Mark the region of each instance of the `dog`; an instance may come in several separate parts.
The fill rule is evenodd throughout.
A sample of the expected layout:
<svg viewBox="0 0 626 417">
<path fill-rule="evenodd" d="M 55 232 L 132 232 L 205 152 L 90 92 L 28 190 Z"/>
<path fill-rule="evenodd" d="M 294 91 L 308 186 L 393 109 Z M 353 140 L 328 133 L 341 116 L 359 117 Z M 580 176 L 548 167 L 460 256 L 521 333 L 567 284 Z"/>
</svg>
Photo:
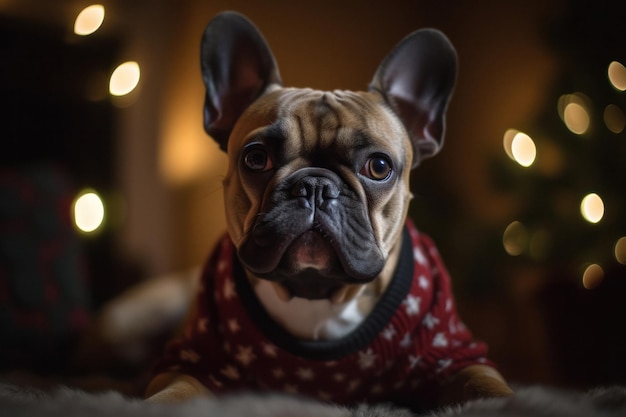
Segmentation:
<svg viewBox="0 0 626 417">
<path fill-rule="evenodd" d="M 218 244 L 204 270 L 196 304 L 182 334 L 170 343 L 145 394 L 150 401 L 177 401 L 201 394 L 216 395 L 244 390 L 293 393 L 339 404 L 390 402 L 415 409 L 477 397 L 512 395 L 511 389 L 486 356 L 486 345 L 473 339 L 457 315 L 445 266 L 431 240 L 406 217 L 411 197 L 409 174 L 423 159 L 436 155 L 443 143 L 446 109 L 455 84 L 457 61 L 455 49 L 441 32 L 431 29 L 418 30 L 401 41 L 379 65 L 367 92 L 329 91 L 283 87 L 275 58 L 260 32 L 247 18 L 231 11 L 217 15 L 204 31 L 201 48 L 202 75 L 206 89 L 203 127 L 227 154 L 229 166 L 223 183 L 228 232 Z"/>
</svg>

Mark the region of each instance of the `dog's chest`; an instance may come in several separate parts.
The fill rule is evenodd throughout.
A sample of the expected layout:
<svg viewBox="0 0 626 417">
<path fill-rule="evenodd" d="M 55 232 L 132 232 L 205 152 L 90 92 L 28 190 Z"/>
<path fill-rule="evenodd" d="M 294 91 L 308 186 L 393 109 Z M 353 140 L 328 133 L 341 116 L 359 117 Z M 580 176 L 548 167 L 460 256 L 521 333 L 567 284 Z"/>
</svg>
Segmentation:
<svg viewBox="0 0 626 417">
<path fill-rule="evenodd" d="M 257 297 L 273 320 L 295 337 L 308 340 L 334 340 L 342 338 L 357 328 L 373 309 L 379 297 L 364 290 L 351 300 L 344 303 L 334 304 L 329 300 L 310 300 L 299 298 L 293 298 L 288 301 L 284 301 L 279 298 L 270 282 L 259 279 L 254 288 Z"/>
</svg>

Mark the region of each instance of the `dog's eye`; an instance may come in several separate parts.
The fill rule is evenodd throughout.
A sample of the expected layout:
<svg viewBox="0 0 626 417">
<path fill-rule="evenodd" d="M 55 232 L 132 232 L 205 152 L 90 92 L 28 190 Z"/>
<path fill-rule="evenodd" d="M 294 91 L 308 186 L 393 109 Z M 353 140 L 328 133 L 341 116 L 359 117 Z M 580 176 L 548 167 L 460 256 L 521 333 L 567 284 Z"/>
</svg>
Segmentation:
<svg viewBox="0 0 626 417">
<path fill-rule="evenodd" d="M 360 173 L 366 176 L 371 179 L 378 181 L 382 181 L 387 179 L 391 175 L 392 169 L 390 162 L 385 158 L 381 156 L 372 156 L 366 163 L 363 167 Z"/>
<path fill-rule="evenodd" d="M 258 148 L 252 148 L 245 153 L 243 157 L 243 162 L 246 168 L 252 171 L 267 171 L 273 167 L 272 162 L 265 150 Z"/>
</svg>

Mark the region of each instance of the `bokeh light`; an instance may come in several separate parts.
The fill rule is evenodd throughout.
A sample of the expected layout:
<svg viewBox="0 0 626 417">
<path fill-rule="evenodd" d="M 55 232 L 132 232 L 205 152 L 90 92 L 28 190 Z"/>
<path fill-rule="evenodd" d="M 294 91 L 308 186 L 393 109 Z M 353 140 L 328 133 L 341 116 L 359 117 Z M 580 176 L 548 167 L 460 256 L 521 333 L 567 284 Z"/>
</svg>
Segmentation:
<svg viewBox="0 0 626 417">
<path fill-rule="evenodd" d="M 135 89 L 139 82 L 140 78 L 140 68 L 137 62 L 133 61 L 129 61 L 119 65 L 113 72 L 110 78 L 109 87 L 110 93 L 115 96 L 122 96 L 128 94 Z"/>
<path fill-rule="evenodd" d="M 581 135 L 587 132 L 590 126 L 591 121 L 588 109 L 588 101 L 585 96 L 579 93 L 569 94 L 564 95 L 559 98 L 558 107 L 559 115 L 568 129 L 573 133 Z"/>
<path fill-rule="evenodd" d="M 519 221 L 514 221 L 508 225 L 503 234 L 503 245 L 506 252 L 512 256 L 517 256 L 522 254 L 528 245 L 529 235 L 526 227 Z"/>
<path fill-rule="evenodd" d="M 524 167 L 528 167 L 534 163 L 536 156 L 536 147 L 534 142 L 531 137 L 526 134 L 522 132 L 517 132 L 513 138 L 511 144 L 511 152 L 513 156 L 514 160 Z"/>
<path fill-rule="evenodd" d="M 181 125 L 180 130 L 176 134 L 166 135 L 161 143 L 161 147 L 159 155 L 159 167 L 162 174 L 168 183 L 175 185 L 181 185 L 192 181 L 201 177 L 211 160 L 211 155 L 208 151 L 208 143 L 206 139 L 203 135 L 198 135 L 190 125 L 186 126 Z"/>
<path fill-rule="evenodd" d="M 622 237 L 616 242 L 614 250 L 615 257 L 618 262 L 622 264 L 626 265 L 626 236 L 625 236 L 623 237 Z"/>
<path fill-rule="evenodd" d="M 620 91 L 626 90 L 626 69 L 622 63 L 614 61 L 609 64 L 608 69 L 608 76 L 609 80 L 613 87 Z"/>
<path fill-rule="evenodd" d="M 582 281 L 584 288 L 589 289 L 593 289 L 600 285 L 604 278 L 604 270 L 600 265 L 596 264 L 589 264 L 585 269 L 583 273 Z"/>
<path fill-rule="evenodd" d="M 600 196 L 594 193 L 590 193 L 584 197 L 581 203 L 580 207 L 583 218 L 587 221 L 591 223 L 597 223 L 601 220 L 604 215 L 604 205 L 603 201 Z"/>
<path fill-rule="evenodd" d="M 617 134 L 621 133 L 626 125 L 626 118 L 623 111 L 617 106 L 613 104 L 606 105 L 603 116 L 605 124 L 610 131 Z"/>
<path fill-rule="evenodd" d="M 75 20 L 74 29 L 75 34 L 83 36 L 90 35 L 99 29 L 103 22 L 105 17 L 105 10 L 103 6 L 99 4 L 95 4 L 87 7 L 80 12 Z"/>
<path fill-rule="evenodd" d="M 92 191 L 86 190 L 78 194 L 78 196 L 74 202 L 73 207 L 74 221 L 77 228 L 82 232 L 89 233 L 96 231 L 103 224 L 105 213 L 104 206 L 102 200 L 98 194 Z"/>
<path fill-rule="evenodd" d="M 515 160 L 515 159 L 512 152 L 512 145 L 513 139 L 518 132 L 519 134 L 519 131 L 515 129 L 508 129 L 505 133 L 503 137 L 503 146 L 506 153 L 509 157 L 510 159 Z"/>
</svg>

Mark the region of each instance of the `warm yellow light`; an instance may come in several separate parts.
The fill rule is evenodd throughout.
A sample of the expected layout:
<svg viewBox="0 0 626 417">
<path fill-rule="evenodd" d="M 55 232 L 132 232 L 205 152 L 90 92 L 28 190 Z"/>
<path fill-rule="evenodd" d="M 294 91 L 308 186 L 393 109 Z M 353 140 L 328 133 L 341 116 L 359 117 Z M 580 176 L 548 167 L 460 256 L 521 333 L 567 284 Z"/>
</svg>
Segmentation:
<svg viewBox="0 0 626 417">
<path fill-rule="evenodd" d="M 563 120 L 568 129 L 572 132 L 579 135 L 584 134 L 588 130 L 590 122 L 590 118 L 588 112 L 583 105 L 573 102 L 566 105 L 563 114 Z"/>
<path fill-rule="evenodd" d="M 528 167 L 533 164 L 536 157 L 536 147 L 534 141 L 526 134 L 522 132 L 517 132 L 513 138 L 511 144 L 511 152 L 513 156 L 514 160 L 524 167 Z"/>
<path fill-rule="evenodd" d="M 161 147 L 159 164 L 161 172 L 169 183 L 175 185 L 179 185 L 190 182 L 197 179 L 205 172 L 210 156 L 208 153 L 209 146 L 205 136 L 201 134 L 197 134 L 191 129 L 181 127 L 181 129 L 179 135 L 170 135 L 165 137 Z M 181 133 L 187 131 L 186 135 Z"/>
<path fill-rule="evenodd" d="M 582 280 L 583 286 L 587 289 L 592 289 L 597 287 L 603 281 L 604 277 L 604 271 L 600 265 L 596 264 L 591 264 L 584 269 Z"/>
<path fill-rule="evenodd" d="M 626 265 L 626 235 L 625 237 L 621 237 L 616 243 L 614 251 L 616 260 L 620 263 Z"/>
<path fill-rule="evenodd" d="M 506 153 L 512 160 L 516 160 L 515 159 L 512 152 L 512 145 L 513 139 L 518 132 L 519 134 L 519 131 L 515 129 L 508 129 L 505 133 L 503 137 L 503 146 Z"/>
<path fill-rule="evenodd" d="M 134 61 L 129 61 L 119 65 L 113 72 L 110 78 L 109 87 L 110 93 L 115 96 L 122 96 L 130 93 L 138 85 L 140 78 L 140 69 L 138 63 Z"/>
<path fill-rule="evenodd" d="M 103 222 L 105 213 L 103 203 L 100 197 L 95 192 L 87 191 L 83 191 L 74 202 L 73 207 L 74 221 L 77 228 L 82 231 L 88 233 L 93 232 L 99 228 Z"/>
<path fill-rule="evenodd" d="M 623 111 L 617 106 L 613 104 L 606 105 L 604 112 L 604 120 L 607 127 L 610 131 L 617 134 L 621 133 L 626 125 L 626 118 Z"/>
<path fill-rule="evenodd" d="M 590 126 L 591 121 L 588 109 L 589 107 L 589 99 L 584 95 L 580 93 L 562 95 L 558 101 L 558 111 L 561 118 L 568 129 L 575 134 L 581 135 L 587 132 Z"/>
<path fill-rule="evenodd" d="M 620 91 L 626 90 L 626 69 L 622 63 L 614 61 L 609 64 L 608 69 L 608 77 L 610 82 L 614 87 Z"/>
<path fill-rule="evenodd" d="M 517 256 L 523 253 L 527 246 L 529 237 L 526 227 L 520 221 L 514 221 L 508 225 L 503 234 L 503 245 L 506 252 L 512 256 Z"/>
<path fill-rule="evenodd" d="M 594 193 L 590 193 L 584 197 L 581 203 L 580 207 L 582 215 L 584 219 L 591 223 L 598 223 L 602 218 L 604 214 L 604 205 L 603 201 L 600 196 Z"/>
<path fill-rule="evenodd" d="M 77 35 L 85 36 L 93 33 L 100 28 L 104 20 L 105 14 L 105 10 L 103 6 L 99 4 L 95 4 L 87 7 L 80 12 L 75 20 L 74 31 Z"/>
</svg>

